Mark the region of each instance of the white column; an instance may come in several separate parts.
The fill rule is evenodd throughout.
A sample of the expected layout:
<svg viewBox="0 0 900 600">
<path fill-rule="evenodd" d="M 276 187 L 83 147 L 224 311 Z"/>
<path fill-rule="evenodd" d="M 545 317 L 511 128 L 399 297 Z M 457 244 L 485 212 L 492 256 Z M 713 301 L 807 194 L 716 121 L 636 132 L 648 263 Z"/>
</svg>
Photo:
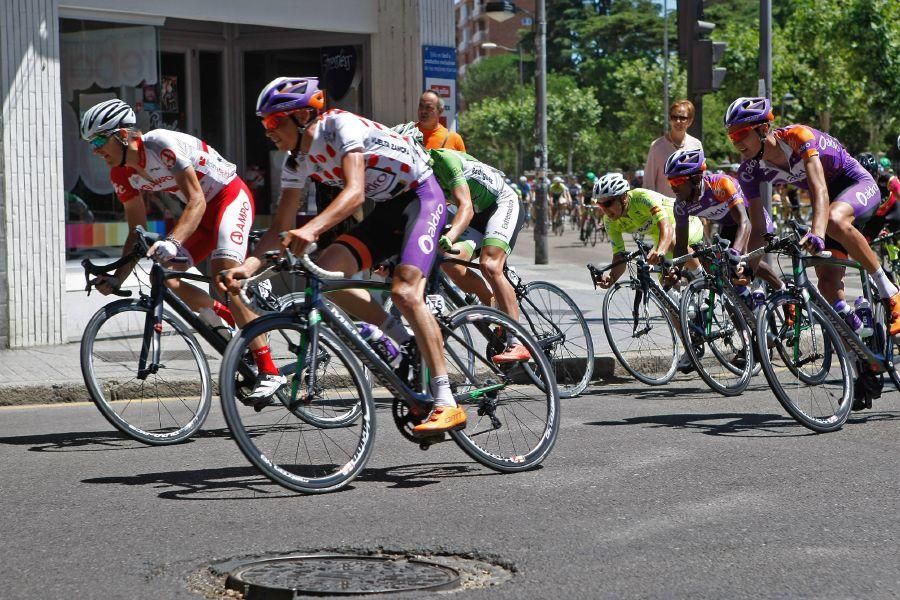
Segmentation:
<svg viewBox="0 0 900 600">
<path fill-rule="evenodd" d="M 18 347 L 61 343 L 63 338 L 62 305 L 65 283 L 64 201 L 62 179 L 61 105 L 57 0 L 3 0 L 0 4 L 0 184 L 0 347 Z"/>
</svg>

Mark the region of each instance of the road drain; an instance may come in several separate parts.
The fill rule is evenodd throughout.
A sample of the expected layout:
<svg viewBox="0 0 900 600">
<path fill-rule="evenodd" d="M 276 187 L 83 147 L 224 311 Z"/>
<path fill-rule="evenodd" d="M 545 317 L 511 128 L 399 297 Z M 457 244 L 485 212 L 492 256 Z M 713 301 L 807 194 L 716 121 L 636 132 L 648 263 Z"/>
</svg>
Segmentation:
<svg viewBox="0 0 900 600">
<path fill-rule="evenodd" d="M 231 597 L 236 594 L 247 600 L 290 600 L 306 596 L 349 596 L 380 594 L 395 594 L 414 592 L 446 592 L 495 586 L 509 579 L 514 568 L 471 555 L 385 551 L 348 551 L 339 551 L 286 554 L 264 557 L 258 556 L 218 563 L 209 567 L 208 574 L 218 581 L 212 587 L 225 587 L 216 595 L 207 585 L 205 591 L 192 585 L 188 586 L 208 597 Z"/>
</svg>

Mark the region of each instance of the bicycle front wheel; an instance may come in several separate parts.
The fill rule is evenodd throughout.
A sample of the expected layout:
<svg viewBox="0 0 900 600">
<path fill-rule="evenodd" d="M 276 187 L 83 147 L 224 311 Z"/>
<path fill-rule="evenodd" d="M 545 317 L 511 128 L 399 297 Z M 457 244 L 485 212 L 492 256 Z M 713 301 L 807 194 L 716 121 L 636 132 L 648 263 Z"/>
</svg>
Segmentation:
<svg viewBox="0 0 900 600">
<path fill-rule="evenodd" d="M 815 432 L 827 432 L 840 429 L 846 421 L 851 411 L 853 386 L 851 365 L 838 333 L 816 305 L 806 303 L 791 291 L 772 296 L 760 312 L 757 319 L 757 339 L 762 369 L 776 397 L 788 413 L 801 424 Z"/>
<path fill-rule="evenodd" d="M 683 293 L 680 308 L 680 317 L 683 337 L 687 345 L 686 349 L 701 378 L 715 391 L 726 396 L 738 395 L 745 390 L 751 380 L 754 363 L 750 332 L 743 316 L 729 297 L 717 291 L 704 279 L 697 279 L 691 283 Z"/>
<path fill-rule="evenodd" d="M 594 365 L 594 351 L 591 333 L 583 314 L 573 299 L 560 288 L 552 283 L 539 281 L 529 283 L 517 299 L 521 313 L 520 321 L 527 325 L 550 362 L 561 398 L 575 397 L 584 391 L 592 377 Z"/>
<path fill-rule="evenodd" d="M 322 493 L 336 490 L 348 484 L 363 468 L 374 445 L 375 415 L 371 390 L 358 362 L 345 344 L 326 328 L 319 327 L 319 351 L 314 355 L 308 351 L 308 327 L 288 314 L 271 314 L 255 320 L 230 342 L 223 357 L 220 383 L 223 414 L 241 451 L 256 468 L 274 482 L 289 489 L 304 493 Z M 233 375 L 250 342 L 258 336 L 268 339 L 273 361 L 289 382 L 266 405 L 245 406 L 236 394 Z M 316 382 L 310 393 L 310 373 L 316 373 Z M 303 368 L 298 372 L 297 365 L 302 360 Z"/>
<path fill-rule="evenodd" d="M 151 309 L 137 300 L 120 300 L 104 306 L 94 315 L 85 328 L 80 347 L 81 370 L 90 396 L 104 417 L 115 427 L 130 437 L 148 445 L 167 445 L 186 441 L 201 427 L 210 410 L 212 391 L 211 378 L 208 363 L 196 339 L 183 323 L 168 311 L 163 311 L 162 330 L 158 338 L 161 347 L 159 367 L 142 378 L 138 377 L 139 361 L 144 343 L 144 326 Z M 148 348 L 148 357 L 152 355 L 152 348 Z"/>
<path fill-rule="evenodd" d="M 648 385 L 664 385 L 674 377 L 677 365 L 679 344 L 676 331 L 665 308 L 656 296 L 642 291 L 638 282 L 633 279 L 617 283 L 607 291 L 603 304 L 603 324 L 608 343 L 619 362 L 633 377 Z"/>
<path fill-rule="evenodd" d="M 442 325 L 445 342 L 444 351 L 452 391 L 458 404 L 467 411 L 466 429 L 451 432 L 454 441 L 470 456 L 481 464 L 500 472 L 517 472 L 534 468 L 544 460 L 554 445 L 559 429 L 559 396 L 548 360 L 534 338 L 520 325 L 498 310 L 479 306 L 466 306 L 452 313 Z M 496 365 L 491 361 L 495 348 L 503 346 L 507 331 L 512 331 L 531 354 L 531 359 L 522 363 Z M 472 365 L 459 358 L 474 352 L 476 358 Z M 537 385 L 525 369 L 536 375 L 542 383 Z"/>
</svg>

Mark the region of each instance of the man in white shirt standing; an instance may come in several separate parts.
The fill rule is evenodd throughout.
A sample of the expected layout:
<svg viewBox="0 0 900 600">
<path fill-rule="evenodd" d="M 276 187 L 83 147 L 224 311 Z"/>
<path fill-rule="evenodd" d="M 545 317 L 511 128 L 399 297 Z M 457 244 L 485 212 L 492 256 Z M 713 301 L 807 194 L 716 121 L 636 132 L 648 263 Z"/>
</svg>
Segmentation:
<svg viewBox="0 0 900 600">
<path fill-rule="evenodd" d="M 664 171 L 666 161 L 671 154 L 677 151 L 686 150 L 702 149 L 701 141 L 687 133 L 687 129 L 692 125 L 694 116 L 694 105 L 688 100 L 679 100 L 671 104 L 669 111 L 670 131 L 657 139 L 650 146 L 643 178 L 643 188 L 652 190 L 669 197 L 673 195 Z"/>
</svg>

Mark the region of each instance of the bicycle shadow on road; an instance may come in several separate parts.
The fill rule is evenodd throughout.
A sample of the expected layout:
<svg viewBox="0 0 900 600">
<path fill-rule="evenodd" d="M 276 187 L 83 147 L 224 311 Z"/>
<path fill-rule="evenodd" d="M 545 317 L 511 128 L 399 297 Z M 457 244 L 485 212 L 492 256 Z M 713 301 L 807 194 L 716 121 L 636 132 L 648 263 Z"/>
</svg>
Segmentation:
<svg viewBox="0 0 900 600">
<path fill-rule="evenodd" d="M 302 496 L 281 487 L 265 478 L 252 466 L 146 473 L 129 476 L 118 476 L 84 479 L 81 483 L 132 486 L 147 486 L 164 490 L 158 494 L 158 498 L 172 500 L 238 500 Z"/>
<path fill-rule="evenodd" d="M 366 481 L 388 483 L 390 488 L 400 489 L 409 488 L 417 488 L 440 483 L 446 479 L 458 477 L 481 477 L 499 474 L 473 463 L 419 463 L 379 468 L 366 468 L 355 481 L 362 482 Z"/>
<path fill-rule="evenodd" d="M 818 434 L 804 428 L 787 416 L 775 414 L 721 412 L 719 413 L 694 413 L 651 415 L 625 418 L 617 421 L 604 421 L 586 422 L 585 425 L 602 426 L 647 425 L 654 427 L 667 427 L 683 429 L 695 429 L 706 435 L 737 437 L 798 437 Z"/>
<path fill-rule="evenodd" d="M 123 450 L 148 449 L 154 447 L 131 439 L 122 434 L 111 431 L 67 432 L 18 436 L 0 437 L 0 445 L 29 446 L 28 451 L 35 452 L 89 452 Z M 207 438 L 230 437 L 230 432 L 225 428 L 215 430 L 200 430 L 189 440 L 180 444 L 189 443 L 195 439 Z"/>
</svg>

